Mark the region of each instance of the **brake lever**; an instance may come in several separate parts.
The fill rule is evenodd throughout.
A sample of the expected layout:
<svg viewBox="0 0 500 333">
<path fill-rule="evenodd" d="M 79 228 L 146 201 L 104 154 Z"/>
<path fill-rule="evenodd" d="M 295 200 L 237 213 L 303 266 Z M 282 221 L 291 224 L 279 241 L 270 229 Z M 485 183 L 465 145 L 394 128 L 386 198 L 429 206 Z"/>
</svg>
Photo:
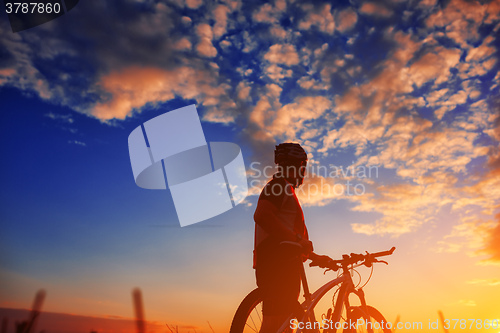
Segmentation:
<svg viewBox="0 0 500 333">
<path fill-rule="evenodd" d="M 322 267 L 325 268 L 326 268 L 323 274 L 326 275 L 326 272 L 330 271 L 334 271 L 335 272 L 339 270 L 339 267 L 337 266 L 334 268 L 329 267 L 331 268 Z"/>
<path fill-rule="evenodd" d="M 375 263 L 383 263 L 387 265 L 388 265 L 388 262 L 381 260 L 377 260 L 379 259 L 371 258 L 373 259 L 364 262 L 363 265 L 367 267 L 372 267 L 372 264 Z"/>
</svg>

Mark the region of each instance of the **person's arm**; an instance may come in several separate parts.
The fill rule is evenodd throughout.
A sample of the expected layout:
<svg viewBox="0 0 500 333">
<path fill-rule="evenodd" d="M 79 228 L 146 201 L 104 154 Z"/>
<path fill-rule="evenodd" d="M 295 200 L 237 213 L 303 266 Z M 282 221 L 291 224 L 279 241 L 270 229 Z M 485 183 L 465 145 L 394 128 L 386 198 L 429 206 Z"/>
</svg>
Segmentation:
<svg viewBox="0 0 500 333">
<path fill-rule="evenodd" d="M 285 226 L 278 216 L 278 209 L 270 200 L 259 200 L 254 216 L 254 221 L 270 235 L 282 241 L 290 241 L 299 243 L 303 247 L 305 255 L 311 253 L 313 250 L 312 242 L 306 239 L 297 239 L 297 235 Z"/>
</svg>

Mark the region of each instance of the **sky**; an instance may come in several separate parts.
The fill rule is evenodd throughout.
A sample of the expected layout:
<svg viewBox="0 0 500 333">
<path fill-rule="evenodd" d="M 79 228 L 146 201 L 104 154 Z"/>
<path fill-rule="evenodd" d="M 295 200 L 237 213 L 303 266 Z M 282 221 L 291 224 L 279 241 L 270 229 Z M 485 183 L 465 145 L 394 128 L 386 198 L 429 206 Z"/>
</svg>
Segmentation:
<svg viewBox="0 0 500 333">
<path fill-rule="evenodd" d="M 437 320 L 439 309 L 449 319 L 500 319 L 500 77 L 500 1 L 440 1 L 298 1 L 180 0 L 162 1 L 134 0 L 82 1 L 67 14 L 42 25 L 13 34 L 4 10 L 0 15 L 0 308 L 28 309 L 36 292 L 42 288 L 48 292 L 42 309 L 61 316 L 133 319 L 132 289 L 141 288 L 150 332 L 166 332 L 166 324 L 179 326 L 179 332 L 226 332 L 240 300 L 255 287 L 252 259 L 254 223 L 253 214 L 261 188 L 272 175 L 274 145 L 287 141 L 301 143 L 309 155 L 308 176 L 298 193 L 315 251 L 338 259 L 345 253 L 376 252 L 396 248 L 387 265 L 378 265 L 365 289 L 367 300 L 391 321 L 428 323 Z M 127 145 L 129 133 L 149 119 L 192 103 L 196 106 L 207 141 L 233 142 L 241 146 L 249 187 L 249 196 L 233 209 L 195 225 L 181 228 L 169 190 L 146 190 L 135 185 Z M 311 286 L 315 289 L 336 275 L 307 268 Z M 59 332 L 90 332 L 83 319 Z M 360 268 L 363 284 L 371 271 Z M 98 332 L 112 332 L 104 326 Z"/>
</svg>

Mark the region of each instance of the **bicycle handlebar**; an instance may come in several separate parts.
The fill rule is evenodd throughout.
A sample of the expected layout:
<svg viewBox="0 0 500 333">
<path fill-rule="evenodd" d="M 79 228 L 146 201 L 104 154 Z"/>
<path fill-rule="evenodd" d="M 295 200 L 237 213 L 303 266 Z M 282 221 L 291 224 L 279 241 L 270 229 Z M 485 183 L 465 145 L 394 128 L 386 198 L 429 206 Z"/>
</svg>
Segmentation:
<svg viewBox="0 0 500 333">
<path fill-rule="evenodd" d="M 362 261 L 365 266 L 370 267 L 374 263 L 378 262 L 382 262 L 388 264 L 384 261 L 380 261 L 375 258 L 379 257 L 392 255 L 396 247 L 392 247 L 390 250 L 374 253 L 359 254 L 351 253 L 350 255 L 344 254 L 342 260 L 331 260 L 326 266 L 317 264 L 313 262 L 309 263 L 311 267 L 316 266 L 323 268 L 332 269 L 330 270 L 336 271 L 341 268 L 346 268 L 347 266 L 356 264 Z"/>
</svg>

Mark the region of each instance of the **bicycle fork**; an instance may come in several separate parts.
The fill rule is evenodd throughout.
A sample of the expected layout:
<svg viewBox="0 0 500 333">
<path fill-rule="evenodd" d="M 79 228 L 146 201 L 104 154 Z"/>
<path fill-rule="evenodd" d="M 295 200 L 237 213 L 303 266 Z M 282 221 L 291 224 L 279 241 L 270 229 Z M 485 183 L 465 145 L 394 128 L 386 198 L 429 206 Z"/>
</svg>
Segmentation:
<svg viewBox="0 0 500 333">
<path fill-rule="evenodd" d="M 351 322 L 352 319 L 351 314 L 353 307 L 350 306 L 349 297 L 351 293 L 355 294 L 359 298 L 361 305 L 358 307 L 362 312 L 365 323 L 370 321 L 370 317 L 368 313 L 366 301 L 364 292 L 361 288 L 356 290 L 351 283 L 345 282 L 347 283 L 342 284 L 340 288 L 339 293 L 333 313 L 329 319 L 336 323 L 339 323 L 342 316 L 343 305 L 345 307 L 346 315 L 345 321 L 341 326 L 330 327 L 330 329 L 324 332 L 330 333 L 334 333 L 338 331 L 343 332 L 356 332 L 358 323 Z M 370 325 L 366 325 L 369 333 L 373 333 L 373 327 Z"/>
<path fill-rule="evenodd" d="M 361 304 L 358 308 L 361 310 L 363 318 L 365 322 L 364 323 L 366 326 L 368 333 L 374 333 L 372 325 L 367 323 L 371 321 L 370 320 L 370 315 L 369 315 L 364 292 L 361 288 L 357 290 L 351 287 L 346 295 L 346 299 L 344 300 L 347 313 L 347 317 L 350 325 L 352 319 L 350 315 L 351 311 L 352 311 L 351 307 L 349 303 L 349 294 L 352 293 L 356 295 L 359 299 Z M 351 324 L 355 326 L 357 331 L 358 322 Z M 350 332 L 350 330 L 347 331 Z"/>
<path fill-rule="evenodd" d="M 368 312 L 367 304 L 366 303 L 364 291 L 361 288 L 357 290 L 352 290 L 352 294 L 353 292 L 360 300 L 361 304 L 360 309 L 362 313 L 368 333 L 374 333 L 372 324 L 371 326 L 368 322 L 370 322 L 370 316 Z"/>
</svg>

